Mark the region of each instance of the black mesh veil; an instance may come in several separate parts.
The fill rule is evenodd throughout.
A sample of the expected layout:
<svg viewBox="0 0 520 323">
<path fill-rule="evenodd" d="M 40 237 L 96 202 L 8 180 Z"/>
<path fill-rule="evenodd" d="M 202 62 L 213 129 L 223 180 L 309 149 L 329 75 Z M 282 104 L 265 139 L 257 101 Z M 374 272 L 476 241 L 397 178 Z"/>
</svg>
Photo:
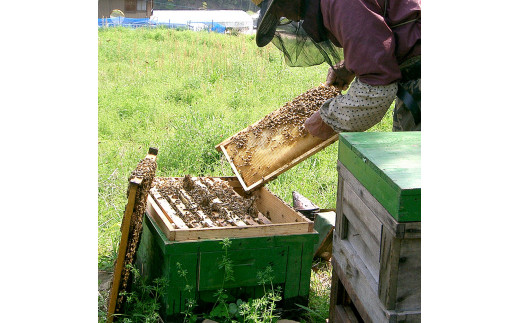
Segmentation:
<svg viewBox="0 0 520 323">
<path fill-rule="evenodd" d="M 335 45 L 329 40 L 319 42 L 315 42 L 305 31 L 302 27 L 302 21 L 297 22 L 282 18 L 276 29 L 272 42 L 284 55 L 286 64 L 293 67 L 301 67 L 318 65 L 326 62 L 329 66 L 333 66 L 343 59 L 343 50 Z"/>
</svg>

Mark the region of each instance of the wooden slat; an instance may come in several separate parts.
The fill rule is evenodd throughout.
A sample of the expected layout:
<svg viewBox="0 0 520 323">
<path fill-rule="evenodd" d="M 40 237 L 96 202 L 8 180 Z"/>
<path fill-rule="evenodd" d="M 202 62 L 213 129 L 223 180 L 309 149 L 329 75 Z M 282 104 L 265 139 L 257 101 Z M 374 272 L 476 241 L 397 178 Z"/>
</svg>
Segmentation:
<svg viewBox="0 0 520 323">
<path fill-rule="evenodd" d="M 350 242 L 359 256 L 367 266 L 374 279 L 378 282 L 380 265 L 379 261 L 380 255 L 380 244 L 382 224 L 371 211 L 350 188 L 349 184 L 345 182 L 343 194 L 344 196 L 342 209 L 347 221 L 347 226 L 346 237 Z"/>
<path fill-rule="evenodd" d="M 350 307 L 346 307 L 339 304 L 335 306 L 335 320 L 332 322 L 345 323 L 357 323 L 359 322 L 356 317 L 354 313 Z"/>
<path fill-rule="evenodd" d="M 159 206 L 164 213 L 164 214 L 170 221 L 172 223 L 178 228 L 183 229 L 188 229 L 188 227 L 180 217 L 178 216 L 176 211 L 172 208 L 170 204 L 166 199 L 167 198 L 162 197 L 155 187 L 150 190 L 150 193 L 155 201 Z"/>
<path fill-rule="evenodd" d="M 121 241 L 120 241 L 116 263 L 110 295 L 109 304 L 107 314 L 107 322 L 111 323 L 113 321 L 119 290 L 121 280 L 121 276 L 125 259 L 127 246 L 128 246 L 131 218 L 133 212 L 138 184 L 131 182 L 128 184 L 130 185 L 127 206 L 126 204 L 125 212 L 123 216 Z"/>
<path fill-rule="evenodd" d="M 336 323 L 335 316 L 335 307 L 339 305 L 340 303 L 340 293 L 342 293 L 342 289 L 343 289 L 339 281 L 338 275 L 335 268 L 333 266 L 331 276 L 331 289 L 329 303 L 329 318 L 331 319 L 331 323 Z"/>
<path fill-rule="evenodd" d="M 233 192 L 234 196 L 240 199 L 243 199 L 243 197 L 235 191 L 229 181 L 226 181 L 220 178 L 211 178 L 212 182 L 213 186 L 214 185 L 213 183 L 218 183 L 221 185 L 225 186 L 229 186 L 233 189 L 231 191 Z M 244 226 L 248 225 L 237 216 L 233 211 L 229 211 L 232 216 L 232 218 L 237 225 L 240 226 Z"/>
<path fill-rule="evenodd" d="M 185 190 L 186 189 L 180 189 L 179 192 L 179 198 L 186 207 L 186 208 L 190 210 L 196 207 L 196 203 L 194 203 L 189 195 Z"/>
<path fill-rule="evenodd" d="M 175 241 L 195 240 L 202 239 L 222 239 L 228 237 L 253 237 L 266 236 L 287 235 L 307 233 L 308 225 L 305 223 L 291 223 L 287 224 L 260 225 L 256 226 L 250 225 L 243 227 L 233 226 L 235 227 L 218 227 L 182 230 L 176 230 Z"/>
<path fill-rule="evenodd" d="M 380 284 L 378 292 L 381 301 L 385 307 L 391 309 L 395 308 L 397 284 L 397 277 L 399 262 L 401 239 L 396 239 L 384 226 L 383 228 L 381 246 L 381 257 L 380 261 L 381 265 L 379 280 Z"/>
<path fill-rule="evenodd" d="M 176 229 L 171 226 L 170 228 L 160 227 L 163 231 L 168 232 L 169 241 L 181 241 L 203 239 L 218 239 L 228 237 L 251 237 L 281 235 L 302 234 L 302 233 L 313 232 L 313 222 L 302 216 L 297 212 L 266 189 L 262 188 L 258 196 L 263 197 L 268 200 L 267 205 L 272 208 L 275 215 L 282 211 L 283 215 L 278 216 L 279 219 L 286 219 L 287 222 L 278 223 L 273 220 L 266 224 L 262 224 L 260 218 L 256 221 L 246 215 L 243 221 L 245 226 L 209 227 L 202 227 L 198 220 L 179 199 L 170 195 L 166 197 L 173 209 L 178 212 L 181 219 L 193 219 L 191 220 L 183 220 L 190 229 Z M 215 185 L 229 184 L 227 176 L 223 178 L 200 178 L 202 184 L 207 186 L 211 189 Z M 152 216 L 157 223 L 163 221 L 170 222 L 164 215 L 162 217 L 158 216 Z M 235 181 L 236 189 L 240 189 L 239 183 Z M 157 206 L 157 212 L 162 213 L 159 206 Z M 257 198 L 256 203 L 262 198 Z M 241 197 L 238 193 L 236 197 Z"/>
<path fill-rule="evenodd" d="M 197 228 L 202 227 L 202 224 L 200 224 L 198 218 L 196 218 L 176 196 L 171 195 L 167 195 L 166 198 L 172 207 L 179 213 L 183 220 L 189 228 Z"/>
<path fill-rule="evenodd" d="M 195 185 L 206 192 L 206 194 L 210 195 L 210 192 L 207 186 L 202 183 L 200 178 L 194 177 L 191 178 Z M 233 226 L 228 221 L 224 220 L 222 221 L 217 221 L 216 226 Z M 215 203 L 222 204 L 222 201 L 217 197 L 218 198 L 215 198 L 210 202 Z M 232 218 L 231 214 L 230 216 L 230 211 L 226 209 L 223 210 L 226 212 L 227 218 Z"/>
<path fill-rule="evenodd" d="M 339 175 L 344 181 L 349 183 L 344 185 L 350 185 L 350 187 L 365 204 L 370 207 L 371 210 L 381 223 L 391 231 L 395 236 L 397 233 L 399 224 L 392 216 L 368 191 L 356 178 L 352 173 L 348 171 L 344 165 L 338 160 L 337 168 Z M 345 192 L 343 192 L 343 196 L 345 196 Z"/>
<path fill-rule="evenodd" d="M 149 195 L 147 198 L 146 211 L 154 220 L 168 239 L 171 241 L 175 240 L 175 229 L 171 223 L 165 217 L 163 212 L 152 196 Z"/>
<path fill-rule="evenodd" d="M 262 222 L 264 224 L 272 224 L 272 222 L 261 213 L 259 212 L 257 215 L 258 220 Z"/>
<path fill-rule="evenodd" d="M 339 279 L 347 291 L 364 321 L 367 322 L 385 322 L 385 313 L 377 296 L 377 284 L 368 271 L 366 267 L 356 254 L 349 242 L 345 240 L 339 240 L 335 235 L 333 246 L 333 256 L 332 260 L 333 268 L 337 271 Z"/>
<path fill-rule="evenodd" d="M 236 220 L 233 222 L 237 224 L 235 225 L 242 227 L 247 226 L 247 225 L 244 221 L 240 220 Z"/>
<path fill-rule="evenodd" d="M 249 215 L 245 217 L 244 220 L 247 224 L 252 225 L 259 225 L 259 223 L 255 221 L 254 220 L 251 216 L 249 216 Z"/>
<path fill-rule="evenodd" d="M 402 239 L 400 247 L 399 264 L 397 278 L 397 285 L 395 309 L 398 311 L 403 310 L 421 310 L 421 239 Z"/>
<path fill-rule="evenodd" d="M 403 224 L 404 228 L 402 238 L 407 239 L 414 239 L 421 238 L 421 222 L 408 222 Z"/>
<path fill-rule="evenodd" d="M 191 209 L 196 209 L 197 205 L 186 190 L 180 188 L 179 192 L 181 201 L 187 206 L 188 206 L 186 209 L 191 211 Z M 201 222 L 206 224 L 207 226 L 211 227 L 215 227 L 215 224 L 205 215 L 203 211 L 197 209 L 194 213 L 200 218 Z"/>
<path fill-rule="evenodd" d="M 236 167 L 229 155 L 226 149 L 227 148 L 222 147 L 221 150 L 229 162 L 231 166 L 233 171 L 236 175 L 243 188 L 247 191 L 247 186 L 242 177 L 241 173 Z"/>
<path fill-rule="evenodd" d="M 226 217 L 230 220 L 233 225 L 240 226 L 247 226 L 247 224 L 241 220 L 240 219 L 236 214 L 227 208 L 225 206 L 223 202 L 217 197 L 211 202 L 221 204 L 222 208 L 221 209 L 226 213 Z M 193 179 L 195 184 L 203 189 L 208 193 L 210 193 L 208 189 L 200 180 L 196 178 L 191 178 Z"/>
<path fill-rule="evenodd" d="M 187 222 L 185 222 L 189 227 L 200 228 L 204 226 L 200 223 L 200 222 L 198 217 L 195 217 L 184 204 L 181 200 L 176 198 L 171 195 L 167 196 L 167 197 L 171 205 L 173 205 L 176 209 Z"/>
</svg>

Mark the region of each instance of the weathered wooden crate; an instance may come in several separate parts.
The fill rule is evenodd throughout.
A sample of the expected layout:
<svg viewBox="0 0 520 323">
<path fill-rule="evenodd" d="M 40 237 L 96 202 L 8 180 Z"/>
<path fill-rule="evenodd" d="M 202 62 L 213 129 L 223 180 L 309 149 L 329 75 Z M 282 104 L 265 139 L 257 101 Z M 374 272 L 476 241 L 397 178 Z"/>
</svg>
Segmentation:
<svg viewBox="0 0 520 323">
<path fill-rule="evenodd" d="M 258 284 L 257 273 L 264 270 L 269 266 L 273 269 L 273 284 L 282 288 L 283 294 L 282 307 L 296 315 L 298 307 L 294 304 L 307 304 L 309 291 L 313 246 L 317 243 L 318 235 L 313 229 L 313 223 L 286 204 L 264 188 L 255 191 L 258 210 L 271 220 L 269 224 L 254 224 L 234 225 L 227 227 L 212 227 L 176 228 L 175 224 L 159 205 L 152 195 L 149 196 L 141 241 L 137 256 L 137 265 L 146 281 L 163 276 L 169 281 L 167 292 L 161 299 L 161 315 L 165 321 L 178 322 L 186 308 L 186 301 L 192 297 L 197 303 L 196 311 L 204 313 L 210 311 L 217 290 L 224 287 L 232 297 L 245 301 L 249 298 L 260 297 L 264 292 L 264 287 Z M 227 253 L 233 263 L 234 281 L 224 282 L 224 270 L 217 267 L 224 254 L 221 243 L 223 238 L 230 238 L 231 244 Z M 235 176 L 217 178 L 229 182 L 238 194 L 245 194 Z M 187 271 L 186 278 L 181 277 L 178 272 L 177 262 Z M 187 284 L 194 287 L 191 292 L 185 289 Z"/>
<path fill-rule="evenodd" d="M 419 322 L 421 305 L 420 288 L 421 254 L 420 189 L 420 133 L 349 133 L 340 135 L 338 170 L 337 216 L 334 236 L 332 261 L 338 280 L 333 285 L 340 282 L 364 321 L 369 322 Z M 336 316 L 337 295 L 331 295 L 331 318 Z"/>
</svg>

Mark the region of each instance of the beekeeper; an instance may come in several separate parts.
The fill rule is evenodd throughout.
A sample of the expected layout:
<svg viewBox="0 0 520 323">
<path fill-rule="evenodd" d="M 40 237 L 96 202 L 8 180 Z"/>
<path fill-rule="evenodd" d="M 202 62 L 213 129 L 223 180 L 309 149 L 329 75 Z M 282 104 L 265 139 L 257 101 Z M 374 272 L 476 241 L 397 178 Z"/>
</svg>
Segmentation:
<svg viewBox="0 0 520 323">
<path fill-rule="evenodd" d="M 306 120 L 305 127 L 313 135 L 325 139 L 337 132 L 365 131 L 380 121 L 394 100 L 396 100 L 393 118 L 393 131 L 405 131 L 420 130 L 420 96 L 421 10 L 420 0 L 252 0 L 260 9 L 256 38 L 257 46 L 262 47 L 271 42 L 283 52 L 287 64 L 291 66 L 311 66 L 326 62 L 331 66 L 328 73 L 325 84 L 335 86 L 347 92 L 325 102 L 319 111 Z"/>
</svg>

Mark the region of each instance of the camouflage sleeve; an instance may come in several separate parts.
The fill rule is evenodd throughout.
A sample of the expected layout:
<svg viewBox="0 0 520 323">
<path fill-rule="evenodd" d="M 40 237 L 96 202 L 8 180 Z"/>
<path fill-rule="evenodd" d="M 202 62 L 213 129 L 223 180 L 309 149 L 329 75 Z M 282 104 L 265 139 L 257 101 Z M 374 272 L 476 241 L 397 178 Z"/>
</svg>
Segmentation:
<svg viewBox="0 0 520 323">
<path fill-rule="evenodd" d="M 320 110 L 320 114 L 323 121 L 333 128 L 337 132 L 362 132 L 372 127 L 383 118 L 386 112 L 395 98 L 397 91 L 397 83 L 395 82 L 388 85 L 384 85 L 374 86 L 363 83 L 356 77 L 345 95 L 341 95 L 327 101 L 323 104 Z"/>
</svg>

